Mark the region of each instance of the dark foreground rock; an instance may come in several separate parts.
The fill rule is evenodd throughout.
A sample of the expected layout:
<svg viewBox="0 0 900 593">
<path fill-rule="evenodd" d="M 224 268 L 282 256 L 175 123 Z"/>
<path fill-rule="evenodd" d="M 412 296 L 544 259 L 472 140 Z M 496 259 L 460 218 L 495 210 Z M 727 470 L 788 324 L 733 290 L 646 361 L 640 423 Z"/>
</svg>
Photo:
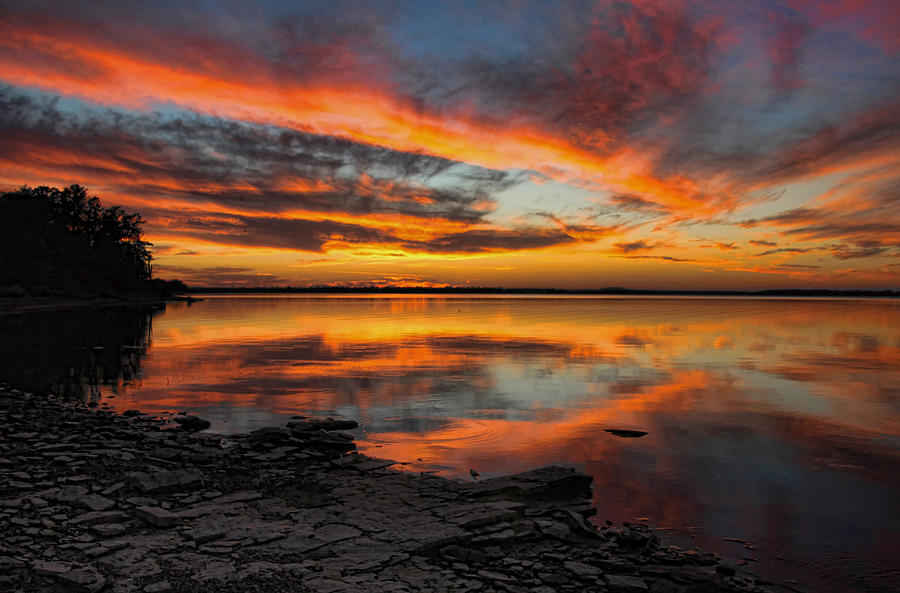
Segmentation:
<svg viewBox="0 0 900 593">
<path fill-rule="evenodd" d="M 598 529 L 588 521 L 590 476 L 562 467 L 539 468 L 522 474 L 469 483 L 393 471 L 392 462 L 357 455 L 349 435 L 335 431 L 351 428 L 353 422 L 334 420 L 292 422 L 288 428 L 265 428 L 246 436 L 229 437 L 164 428 L 163 422 L 133 412 L 126 415 L 57 403 L 52 399 L 0 387 L 0 572 L 0 591 L 229 592 L 415 592 L 419 591 L 508 592 L 602 591 L 611 593 L 768 591 L 766 583 L 722 565 L 715 556 L 665 545 L 654 531 L 644 525 Z"/>
</svg>

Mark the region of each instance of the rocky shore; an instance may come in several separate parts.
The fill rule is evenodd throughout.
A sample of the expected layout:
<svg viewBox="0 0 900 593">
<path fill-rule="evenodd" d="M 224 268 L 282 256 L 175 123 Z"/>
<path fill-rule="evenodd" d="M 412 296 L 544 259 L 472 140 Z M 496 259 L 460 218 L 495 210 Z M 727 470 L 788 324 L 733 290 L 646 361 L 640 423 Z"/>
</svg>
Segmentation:
<svg viewBox="0 0 900 593">
<path fill-rule="evenodd" d="M 771 585 L 726 565 L 715 556 L 668 545 L 645 525 L 595 526 L 588 521 L 591 477 L 568 468 L 552 467 L 471 483 L 395 471 L 392 462 L 356 454 L 350 422 L 296 418 L 285 427 L 264 428 L 247 435 L 225 437 L 196 431 L 205 425 L 198 419 L 172 423 L 131 411 L 123 413 L 56 402 L 53 398 L 0 387 L 0 591 L 229 592 L 511 592 L 602 591 L 612 593 L 748 592 L 774 590 Z"/>
</svg>

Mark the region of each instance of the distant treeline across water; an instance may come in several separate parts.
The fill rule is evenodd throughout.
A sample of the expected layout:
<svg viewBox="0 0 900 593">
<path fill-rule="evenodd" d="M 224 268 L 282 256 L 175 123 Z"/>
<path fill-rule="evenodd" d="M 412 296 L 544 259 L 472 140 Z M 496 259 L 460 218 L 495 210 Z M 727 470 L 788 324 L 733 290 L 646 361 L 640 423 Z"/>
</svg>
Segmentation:
<svg viewBox="0 0 900 593">
<path fill-rule="evenodd" d="M 772 289 L 751 291 L 709 290 L 651 290 L 610 287 L 595 289 L 517 288 L 479 287 L 431 287 L 329 286 L 296 287 L 292 286 L 270 287 L 204 287 L 189 286 L 184 290 L 189 293 L 202 294 L 408 294 L 438 295 L 449 294 L 548 295 L 624 295 L 647 296 L 748 296 L 771 297 L 834 297 L 838 298 L 857 297 L 900 297 L 900 290 L 840 290 L 818 289 Z"/>
</svg>

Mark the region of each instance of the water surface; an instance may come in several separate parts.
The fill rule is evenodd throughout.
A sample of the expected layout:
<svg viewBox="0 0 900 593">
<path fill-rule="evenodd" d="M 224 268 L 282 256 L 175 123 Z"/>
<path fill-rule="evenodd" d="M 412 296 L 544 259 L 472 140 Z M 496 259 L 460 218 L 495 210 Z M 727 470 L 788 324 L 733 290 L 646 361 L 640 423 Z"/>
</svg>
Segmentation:
<svg viewBox="0 0 900 593">
<path fill-rule="evenodd" d="M 361 451 L 409 463 L 405 468 L 467 479 L 469 467 L 487 476 L 553 463 L 571 464 L 594 475 L 598 518 L 619 521 L 643 518 L 777 580 L 795 576 L 808 590 L 887 591 L 898 585 L 900 510 L 900 302 L 892 300 L 604 297 L 291 296 L 208 296 L 202 303 L 174 303 L 155 313 L 91 312 L 0 317 L 7 375 L 45 381 L 55 391 L 82 392 L 121 409 L 136 408 L 153 413 L 188 410 L 212 421 L 214 431 L 230 432 L 283 423 L 293 414 L 337 415 L 360 420 L 359 441 Z M 648 436 L 623 440 L 604 431 L 610 428 L 640 429 Z M 51 355 L 68 367 L 50 372 Z"/>
</svg>

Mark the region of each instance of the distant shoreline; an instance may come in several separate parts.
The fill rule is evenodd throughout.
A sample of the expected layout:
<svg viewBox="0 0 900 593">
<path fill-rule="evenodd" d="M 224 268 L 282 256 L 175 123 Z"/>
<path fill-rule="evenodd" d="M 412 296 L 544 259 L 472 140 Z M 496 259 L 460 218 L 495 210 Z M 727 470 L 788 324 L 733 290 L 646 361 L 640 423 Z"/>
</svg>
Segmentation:
<svg viewBox="0 0 900 593">
<path fill-rule="evenodd" d="M 0 298 L 0 316 L 7 314 L 15 314 L 66 309 L 90 307 L 135 306 L 146 307 L 162 305 L 168 302 L 179 301 L 193 302 L 199 299 L 188 296 L 171 296 L 169 297 L 137 297 L 133 298 L 95 297 L 80 298 L 74 297 L 28 297 Z"/>
<path fill-rule="evenodd" d="M 451 295 L 568 295 L 602 296 L 606 295 L 643 296 L 722 296 L 795 297 L 874 298 L 900 298 L 900 290 L 840 290 L 818 289 L 773 289 L 752 291 L 704 290 L 649 290 L 612 287 L 597 289 L 510 288 L 484 287 L 457 287 L 435 288 L 407 287 L 335 287 L 327 286 L 305 287 L 189 287 L 184 293 L 191 294 L 394 294 Z"/>
</svg>

